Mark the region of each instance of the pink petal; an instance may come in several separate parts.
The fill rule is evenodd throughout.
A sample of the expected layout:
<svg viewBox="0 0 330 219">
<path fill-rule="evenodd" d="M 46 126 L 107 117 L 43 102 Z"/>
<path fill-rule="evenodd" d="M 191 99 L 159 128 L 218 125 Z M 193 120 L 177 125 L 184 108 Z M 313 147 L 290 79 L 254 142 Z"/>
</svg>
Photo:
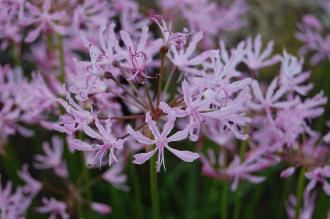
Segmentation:
<svg viewBox="0 0 330 219">
<path fill-rule="evenodd" d="M 295 170 L 295 168 L 294 167 L 290 167 L 286 169 L 280 173 L 280 175 L 282 178 L 286 178 L 289 177 L 294 174 Z"/>
<path fill-rule="evenodd" d="M 141 132 L 133 130 L 128 124 L 127 129 L 127 133 L 131 135 L 134 139 L 141 143 L 146 145 L 150 145 L 154 144 L 154 141 L 141 134 Z"/>
<path fill-rule="evenodd" d="M 42 27 L 40 26 L 30 32 L 29 33 L 27 37 L 25 38 L 25 42 L 30 43 L 34 41 L 40 34 L 41 30 Z"/>
<path fill-rule="evenodd" d="M 96 202 L 92 202 L 94 203 L 91 203 L 91 209 L 92 209 L 97 212 L 103 215 L 109 214 L 112 210 L 113 209 L 109 206 L 105 204 Z"/>
<path fill-rule="evenodd" d="M 189 151 L 180 151 L 172 148 L 168 146 L 165 147 L 175 155 L 184 161 L 189 162 L 191 162 L 199 158 L 200 157 L 198 153 L 196 153 Z"/>
<path fill-rule="evenodd" d="M 315 187 L 317 181 L 313 179 L 308 183 L 306 190 L 309 192 Z"/>
<path fill-rule="evenodd" d="M 184 139 L 187 138 L 188 134 L 189 134 L 190 128 L 186 127 L 188 128 L 183 129 L 185 130 L 179 131 L 177 132 L 168 138 L 168 142 L 179 141 Z"/>
<path fill-rule="evenodd" d="M 162 136 L 165 137 L 169 135 L 169 134 L 172 130 L 173 129 L 176 118 L 174 112 L 172 111 L 168 113 L 168 119 L 164 126 L 162 133 Z"/>
<path fill-rule="evenodd" d="M 152 119 L 151 114 L 150 116 L 150 112 L 147 112 L 145 121 L 148 123 L 150 131 L 151 131 L 155 138 L 156 136 L 157 138 L 160 137 L 160 134 L 155 121 L 153 120 Z"/>
<path fill-rule="evenodd" d="M 329 197 L 330 195 L 330 184 L 327 182 L 325 182 L 323 186 L 323 188 L 325 192 Z"/>
<path fill-rule="evenodd" d="M 43 5 L 43 11 L 45 12 L 49 12 L 49 11 L 51 7 L 51 0 L 46 0 Z"/>
<path fill-rule="evenodd" d="M 72 139 L 68 140 L 70 142 L 68 142 L 71 148 L 76 150 L 83 151 L 93 151 L 96 149 L 92 147 L 93 146 L 89 144 L 77 139 Z"/>
<path fill-rule="evenodd" d="M 264 177 L 249 175 L 248 176 L 247 174 L 246 179 L 252 183 L 258 184 L 264 181 L 265 179 Z"/>
<path fill-rule="evenodd" d="M 136 164 L 142 164 L 151 158 L 155 153 L 158 149 L 159 148 L 156 148 L 151 151 L 146 153 L 142 153 L 136 154 L 135 153 L 133 163 Z"/>
</svg>

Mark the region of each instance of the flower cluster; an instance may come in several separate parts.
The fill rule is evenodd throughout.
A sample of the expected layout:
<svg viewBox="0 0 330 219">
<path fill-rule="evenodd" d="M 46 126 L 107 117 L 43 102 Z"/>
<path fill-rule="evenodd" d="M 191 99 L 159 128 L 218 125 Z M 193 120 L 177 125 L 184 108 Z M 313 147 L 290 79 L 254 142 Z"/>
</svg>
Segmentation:
<svg viewBox="0 0 330 219">
<path fill-rule="evenodd" d="M 42 143 L 42 152 L 34 156 L 33 168 L 40 170 L 49 170 L 65 184 L 62 188 L 43 187 L 65 197 L 60 201 L 56 196 L 42 197 L 42 205 L 35 210 L 52 218 L 71 218 L 77 203 L 101 214 L 109 214 L 112 210 L 110 206 L 90 200 L 84 196 L 84 189 L 103 179 L 119 190 L 129 191 L 125 167 L 130 163 L 141 165 L 149 161 L 154 172 L 166 171 L 166 164 L 172 155 L 166 155 L 168 151 L 184 162 L 202 162 L 202 175 L 231 183 L 231 191 L 236 191 L 242 181 L 258 184 L 266 180 L 261 172 L 282 163 L 288 167 L 279 175 L 284 178 L 290 177 L 299 169 L 308 182 L 304 195 L 304 203 L 299 213 L 303 217 L 310 218 L 314 209 L 315 189 L 320 184 L 326 194 L 330 196 L 330 171 L 329 154 L 330 132 L 326 134 L 316 131 L 313 122 L 323 114 L 327 99 L 322 90 L 312 96 L 313 83 L 309 79 L 311 74 L 304 66 L 304 58 L 297 57 L 285 51 L 279 54 L 273 52 L 274 42 L 270 41 L 264 47 L 262 35 L 248 37 L 232 47 L 216 37 L 227 31 L 237 31 L 246 24 L 242 18 L 248 6 L 243 0 L 236 0 L 230 5 L 221 5 L 211 0 L 157 1 L 163 14 L 169 14 L 169 19 L 140 7 L 134 0 L 117 0 L 109 2 L 105 0 L 39 1 L 28 1 L 0 0 L 0 45 L 2 51 L 12 51 L 13 63 L 0 66 L 0 152 L 6 153 L 5 145 L 10 136 L 18 134 L 28 137 L 36 135 L 33 126 L 38 125 L 51 133 L 58 132 L 50 141 Z M 42 188 L 41 184 L 29 175 L 25 167 L 19 176 L 28 184 L 12 192 L 11 183 L 0 189 L 0 202 L 1 218 L 23 218 L 32 200 Z M 314 65 L 330 55 L 330 37 L 322 35 L 323 28 L 319 20 L 308 14 L 303 19 L 296 37 L 305 44 L 301 50 L 303 57 L 310 51 L 316 51 L 311 60 Z M 86 186 L 82 186 L 70 179 L 70 171 L 63 155 L 77 152 L 82 154 L 87 168 L 99 168 L 99 175 Z M 298 198 L 291 195 L 287 203 L 287 210 L 290 218 L 294 217 Z M 270 80 L 265 80 L 265 72 L 273 70 Z M 188 27 L 174 30 L 181 21 Z M 206 141 L 212 142 L 212 147 L 207 145 Z M 222 19 L 218 19 L 219 12 Z"/>
</svg>

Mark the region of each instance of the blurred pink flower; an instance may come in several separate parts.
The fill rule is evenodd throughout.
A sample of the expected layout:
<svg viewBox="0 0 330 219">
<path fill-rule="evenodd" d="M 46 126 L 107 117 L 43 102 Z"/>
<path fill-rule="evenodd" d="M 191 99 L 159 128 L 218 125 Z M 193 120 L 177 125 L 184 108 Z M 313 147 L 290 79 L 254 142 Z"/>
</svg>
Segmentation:
<svg viewBox="0 0 330 219">
<path fill-rule="evenodd" d="M 6 219 L 24 219 L 26 213 L 28 209 L 32 203 L 32 199 L 37 195 L 41 188 L 41 184 L 32 178 L 27 171 L 27 166 L 25 166 L 20 174 L 22 179 L 27 183 L 26 185 L 17 187 L 15 193 L 13 190 L 12 184 L 13 183 L 9 182 L 3 187 L 0 179 L 0 217 Z M 1 180 L 1 175 L 0 178 Z"/>
<path fill-rule="evenodd" d="M 245 45 L 245 55 L 243 61 L 244 62 L 248 65 L 251 70 L 259 70 L 259 69 L 273 65 L 279 62 L 280 61 L 280 57 L 279 55 L 271 56 L 273 49 L 274 42 L 272 41 L 268 42 L 267 46 L 264 51 L 261 51 L 262 47 L 262 38 L 261 34 L 260 34 L 256 36 L 254 40 L 250 37 L 242 43 L 246 44 Z"/>
<path fill-rule="evenodd" d="M 66 164 L 66 162 L 62 160 L 63 150 L 63 141 L 57 136 L 53 136 L 51 140 L 52 144 L 51 146 L 48 142 L 44 142 L 42 146 L 44 151 L 45 155 L 36 155 L 34 156 L 36 163 L 35 161 L 34 167 L 40 169 L 53 169 L 56 175 L 65 178 L 68 176 L 68 172 Z"/>
<path fill-rule="evenodd" d="M 106 171 L 103 173 L 102 178 L 106 181 L 108 182 L 116 188 L 124 191 L 128 191 L 129 189 L 130 188 L 126 185 L 125 184 L 127 180 L 127 176 L 124 172 L 124 164 L 123 166 L 122 162 L 118 162 L 113 165 Z"/>
<path fill-rule="evenodd" d="M 311 65 L 316 65 L 323 60 L 329 58 L 330 54 L 330 34 L 324 34 L 324 29 L 319 19 L 313 15 L 306 14 L 302 19 L 302 22 L 298 23 L 298 27 L 299 31 L 296 34 L 296 38 L 303 43 L 303 45 L 300 50 L 301 55 L 305 56 L 309 52 L 314 52 L 310 60 Z"/>
<path fill-rule="evenodd" d="M 305 85 L 303 85 L 310 76 L 310 72 L 304 72 L 303 69 L 303 65 L 304 61 L 303 58 L 299 59 L 289 54 L 285 51 L 284 51 L 283 55 L 281 58 L 280 83 L 281 86 L 289 90 L 289 91 L 293 91 L 296 92 L 301 95 L 306 96 L 308 93 L 313 87 L 314 86 L 310 83 Z"/>
<path fill-rule="evenodd" d="M 282 100 L 285 95 L 287 92 L 287 88 L 286 88 L 282 86 L 280 87 L 278 82 L 278 78 L 275 78 L 271 83 L 268 88 L 266 93 L 264 96 L 258 81 L 254 80 L 252 81 L 251 85 L 252 91 L 254 95 L 254 99 L 249 102 L 248 105 L 251 109 L 258 111 L 263 110 L 266 114 L 266 115 L 270 122 L 272 122 L 273 118 L 272 117 L 272 110 L 275 109 L 283 109 L 291 107 L 299 102 L 298 101 L 297 99 L 296 99 L 289 101 Z"/>
<path fill-rule="evenodd" d="M 58 24 L 58 22 L 62 22 L 66 20 L 66 15 L 65 11 L 61 11 L 52 13 L 50 12 L 51 8 L 51 0 L 45 0 L 42 6 L 42 10 L 37 7 L 29 2 L 26 2 L 26 7 L 28 11 L 28 14 L 23 17 L 22 21 L 24 25 L 29 25 L 36 24 L 37 26 L 34 30 L 30 31 L 28 35 L 25 39 L 26 42 L 30 43 L 36 40 L 38 36 L 39 36 L 41 32 L 46 33 L 49 31 L 54 31 L 62 35 L 63 35 L 67 32 L 66 31 L 65 27 Z"/>
<path fill-rule="evenodd" d="M 290 167 L 286 169 L 281 172 L 280 175 L 282 178 L 287 178 L 293 175 L 295 171 L 295 167 Z"/>
<path fill-rule="evenodd" d="M 308 192 L 311 192 L 312 190 L 316 185 L 318 182 L 322 186 L 326 194 L 330 196 L 330 183 L 326 181 L 328 180 L 325 178 L 329 178 L 330 176 L 330 166 L 326 166 L 322 167 L 318 167 L 312 170 L 305 173 L 306 178 L 307 178 L 310 180 L 306 188 L 307 193 Z"/>
<path fill-rule="evenodd" d="M 315 193 L 311 193 L 307 191 L 305 191 L 303 197 L 304 197 L 303 201 L 304 199 L 303 205 L 299 211 L 299 219 L 312 219 L 312 218 L 314 211 L 316 195 Z M 295 196 L 292 194 L 291 194 L 288 199 L 286 203 L 286 208 L 288 216 L 291 219 L 295 218 L 295 208 L 297 204 L 297 200 Z"/>
<path fill-rule="evenodd" d="M 58 218 L 65 219 L 69 219 L 69 215 L 66 211 L 67 207 L 67 204 L 63 202 L 59 201 L 54 198 L 48 198 L 44 197 L 42 200 L 43 206 L 37 207 L 36 209 L 39 213 L 44 214 L 49 214 L 49 219 L 54 219 Z"/>
<path fill-rule="evenodd" d="M 262 182 L 266 179 L 261 176 L 252 175 L 252 173 L 260 172 L 265 169 L 278 163 L 279 160 L 277 158 L 270 155 L 267 148 L 263 147 L 259 147 L 249 153 L 246 157 L 244 161 L 240 160 L 239 156 L 237 154 L 234 159 L 226 169 L 224 170 L 226 174 L 233 178 L 233 181 L 231 186 L 231 190 L 234 191 L 237 189 L 240 180 L 246 180 L 252 183 L 257 184 Z"/>
<path fill-rule="evenodd" d="M 111 207 L 105 204 L 96 202 L 92 202 L 90 206 L 91 208 L 92 209 L 97 212 L 103 215 L 107 215 L 107 214 L 111 213 L 112 209 Z"/>
<path fill-rule="evenodd" d="M 66 111 L 67 114 L 61 115 L 60 118 L 60 122 L 53 123 L 47 121 L 42 123 L 42 125 L 50 129 L 53 129 L 57 131 L 66 133 L 70 135 L 71 135 L 77 130 L 81 129 L 83 124 L 88 124 L 93 121 L 93 116 L 91 112 L 87 111 L 80 106 L 73 99 L 70 95 L 70 93 L 66 91 L 66 97 L 67 101 L 66 101 L 62 99 L 57 99 L 58 102 L 63 106 Z"/>
<path fill-rule="evenodd" d="M 29 174 L 28 170 L 28 166 L 26 165 L 24 165 L 19 173 L 20 178 L 25 182 L 25 184 L 22 188 L 25 193 L 30 195 L 34 197 L 37 193 L 41 190 L 42 186 L 41 182 L 35 179 Z"/>
</svg>

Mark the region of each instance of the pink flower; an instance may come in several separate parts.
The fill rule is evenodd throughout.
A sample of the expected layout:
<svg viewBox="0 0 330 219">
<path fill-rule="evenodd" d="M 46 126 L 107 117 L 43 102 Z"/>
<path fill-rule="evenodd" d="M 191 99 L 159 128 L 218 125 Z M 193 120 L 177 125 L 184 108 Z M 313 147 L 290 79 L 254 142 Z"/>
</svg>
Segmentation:
<svg viewBox="0 0 330 219">
<path fill-rule="evenodd" d="M 303 16 L 302 20 L 303 24 L 316 30 L 321 30 L 322 28 L 322 26 L 320 20 L 318 18 L 311 14 L 307 14 Z"/>
<path fill-rule="evenodd" d="M 62 22 L 65 20 L 66 16 L 65 12 L 63 11 L 51 13 L 50 11 L 51 7 L 51 0 L 45 0 L 42 7 L 42 10 L 28 2 L 26 3 L 26 7 L 29 13 L 26 17 L 23 18 L 23 23 L 26 25 L 36 24 L 39 26 L 35 28 L 35 29 L 31 31 L 25 39 L 26 42 L 30 43 L 37 39 L 41 32 L 42 30 L 45 34 L 48 31 L 54 31 L 62 35 L 64 35 L 66 31 L 64 27 L 58 24 L 58 22 Z"/>
<path fill-rule="evenodd" d="M 183 32 L 172 32 L 172 21 L 167 27 L 167 25 L 164 19 L 161 15 L 151 15 L 150 17 L 151 21 L 155 22 L 157 24 L 161 31 L 163 36 L 163 46 L 168 47 L 172 45 L 174 45 L 178 48 L 182 49 L 185 45 L 189 35 L 185 29 Z"/>
<path fill-rule="evenodd" d="M 77 150 L 84 151 L 90 153 L 94 159 L 94 163 L 98 163 L 99 167 L 106 163 L 105 158 L 106 154 L 108 157 L 107 162 L 109 166 L 118 161 L 116 154 L 116 150 L 123 150 L 123 144 L 125 140 L 115 138 L 112 133 L 112 124 L 110 118 L 105 120 L 103 125 L 99 119 L 94 115 L 94 120 L 98 131 L 95 131 L 90 125 L 86 124 L 82 124 L 82 128 L 83 132 L 91 138 L 97 141 L 101 141 L 103 143 L 98 143 L 90 144 L 78 139 L 73 139 L 70 141 L 71 147 Z"/>
<path fill-rule="evenodd" d="M 121 25 L 122 30 L 126 31 L 131 35 L 135 37 L 138 37 L 142 28 L 150 23 L 149 22 L 148 20 L 144 15 L 140 13 L 139 5 L 136 1 L 130 0 L 115 0 L 111 2 L 113 6 L 119 17 L 120 27 Z"/>
<path fill-rule="evenodd" d="M 209 110 L 209 106 L 212 102 L 215 94 L 211 94 L 209 98 L 203 99 L 203 95 L 197 95 L 196 94 L 197 98 L 193 98 L 193 94 L 191 91 L 189 84 L 185 81 L 183 81 L 182 84 L 183 97 L 185 104 L 185 109 L 174 108 L 173 111 L 174 112 L 176 117 L 184 117 L 188 116 L 189 120 L 189 124 L 187 128 L 189 128 L 190 136 L 190 140 L 195 141 L 198 139 L 202 122 L 205 120 L 204 113 L 200 111 L 206 110 L 205 111 Z M 171 109 L 163 103 L 160 105 L 169 112 Z"/>
<path fill-rule="evenodd" d="M 300 50 L 301 55 L 305 56 L 309 51 L 314 52 L 311 58 L 310 62 L 313 66 L 317 64 L 324 59 L 327 59 L 330 55 L 330 34 L 323 34 L 323 27 L 319 19 L 312 15 L 305 15 L 302 20 L 298 25 L 299 32 L 296 33 L 296 38 L 300 41 L 304 43 L 304 44 Z"/>
<path fill-rule="evenodd" d="M 36 209 L 39 213 L 46 214 L 50 214 L 49 219 L 55 219 L 59 217 L 59 218 L 64 219 L 69 219 L 69 215 L 66 211 L 67 207 L 67 204 L 63 202 L 59 201 L 54 198 L 44 198 L 42 199 L 43 205 L 44 206 L 38 207 Z"/>
<path fill-rule="evenodd" d="M 299 218 L 302 219 L 312 219 L 313 214 L 315 205 L 316 194 L 315 193 L 311 193 L 307 191 L 305 191 L 304 194 L 304 199 L 303 205 L 300 210 L 299 213 Z M 286 203 L 286 207 L 287 213 L 289 218 L 292 219 L 295 217 L 295 208 L 297 204 L 297 200 L 295 196 L 292 193 L 289 197 L 287 202 Z"/>
<path fill-rule="evenodd" d="M 89 95 L 94 95 L 105 92 L 107 87 L 105 80 L 101 79 L 100 75 L 97 74 L 102 71 L 97 64 L 97 57 L 92 51 L 95 46 L 90 46 L 90 53 L 92 61 L 91 62 L 91 68 L 88 63 L 80 62 L 74 59 L 72 69 L 67 75 L 67 79 L 68 89 L 72 94 L 75 94 L 77 99 L 81 101 L 87 100 Z"/>
<path fill-rule="evenodd" d="M 141 31 L 139 37 L 138 41 L 134 38 L 130 36 L 129 32 L 124 31 L 120 31 L 121 38 L 124 43 L 125 47 L 117 47 L 117 53 L 125 60 L 119 61 L 122 66 L 127 68 L 133 75 L 130 79 L 133 77 L 134 78 L 138 75 L 146 76 L 147 67 L 154 67 L 156 64 L 153 58 L 159 51 L 161 44 L 161 39 L 152 39 L 149 34 L 149 30 L 148 26 L 144 26 Z"/>
<path fill-rule="evenodd" d="M 76 5 L 75 6 L 73 14 L 73 31 L 79 33 L 79 31 L 85 31 L 87 32 L 96 31 L 99 25 L 104 22 L 111 19 L 114 15 L 116 13 L 112 10 L 108 10 L 111 6 L 108 1 L 100 0 L 85 0 L 81 3 Z M 71 34 L 75 34 L 77 33 L 73 33 Z"/>
<path fill-rule="evenodd" d="M 41 182 L 40 182 L 32 177 L 29 173 L 28 170 L 28 166 L 26 165 L 24 165 L 22 169 L 19 173 L 20 178 L 24 181 L 26 185 L 23 187 L 23 191 L 27 194 L 28 194 L 34 197 L 37 193 L 41 190 L 42 186 Z"/>
<path fill-rule="evenodd" d="M 272 118 L 272 109 L 279 109 L 288 108 L 294 105 L 298 102 L 297 99 L 291 101 L 287 101 L 281 100 L 286 93 L 287 92 L 287 88 L 283 87 L 279 87 L 278 80 L 279 82 L 278 78 L 275 78 L 271 83 L 267 90 L 266 94 L 264 96 L 259 84 L 256 80 L 252 81 L 251 86 L 255 99 L 255 100 L 250 101 L 248 105 L 251 109 L 261 111 L 259 110 L 264 110 L 267 116 L 270 120 L 271 122 Z"/>
<path fill-rule="evenodd" d="M 132 51 L 132 48 L 129 48 L 129 52 L 131 57 L 131 61 L 133 74 L 128 80 L 132 80 L 134 79 L 138 82 L 144 81 L 144 78 L 148 78 L 149 77 L 146 73 L 146 53 L 141 51 Z"/>
<path fill-rule="evenodd" d="M 127 128 L 127 132 L 135 139 L 139 142 L 146 145 L 151 145 L 155 144 L 157 146 L 149 152 L 145 153 L 141 153 L 134 155 L 134 159 L 133 163 L 137 164 L 141 164 L 147 161 L 151 157 L 158 151 L 158 159 L 156 163 L 157 165 L 157 172 L 159 172 L 162 164 L 165 170 L 164 150 L 165 148 L 178 157 L 184 161 L 191 162 L 199 158 L 199 154 L 194 152 L 186 151 L 180 151 L 173 148 L 168 145 L 168 143 L 185 139 L 187 137 L 189 130 L 187 128 L 181 131 L 179 131 L 169 137 L 167 137 L 170 133 L 174 126 L 175 120 L 175 116 L 172 112 L 168 114 L 168 119 L 164 126 L 163 131 L 160 133 L 155 121 L 151 117 L 150 112 L 147 112 L 145 121 L 148 125 L 151 132 L 155 139 L 151 139 L 141 134 L 141 132 L 133 130 L 129 125 Z"/>
<path fill-rule="evenodd" d="M 305 173 L 306 178 L 307 178 L 310 180 L 307 186 L 306 190 L 309 192 L 315 187 L 317 183 L 321 183 L 320 184 L 323 188 L 326 194 L 330 196 L 330 183 L 325 179 L 330 177 L 330 166 L 325 166 L 323 167 L 318 167 L 312 170 Z"/>
<path fill-rule="evenodd" d="M 92 120 L 93 122 L 93 116 L 91 112 L 85 110 L 74 101 L 69 92 L 66 92 L 66 98 L 68 102 L 67 102 L 62 99 L 58 99 L 57 101 L 63 106 L 67 113 L 68 114 L 61 115 L 60 118 L 60 122 L 55 123 L 45 122 L 41 123 L 46 127 L 52 129 L 72 135 L 75 131 L 79 130 L 82 128 L 82 124 L 89 124 Z"/>
<path fill-rule="evenodd" d="M 284 144 L 287 144 L 288 147 L 293 147 L 297 142 L 299 135 L 306 133 L 311 136 L 317 135 L 314 131 L 310 128 L 306 121 L 317 117 L 322 114 L 323 110 L 324 110 L 322 106 L 327 102 L 327 98 L 324 97 L 322 93 L 320 93 L 313 98 L 304 100 L 306 102 L 301 102 L 298 98 L 295 105 L 289 108 L 285 108 L 277 112 L 276 118 L 271 123 L 267 122 L 265 124 L 264 130 L 256 135 L 260 135 L 256 138 L 263 138 L 263 136 L 269 139 L 272 145 L 276 145 L 276 149 L 281 149 Z M 264 139 L 267 145 L 268 140 Z M 273 136 L 270 139 L 269 136 Z"/>
<path fill-rule="evenodd" d="M 12 42 L 19 44 L 21 42 L 22 36 L 22 28 L 19 22 L 23 9 L 23 1 L 7 2 L 2 1 L 1 3 L 0 12 L 0 20 L 1 24 L 0 29 L 0 40 L 1 38 L 0 47 L 0 51 L 6 49 L 10 44 Z"/>
<path fill-rule="evenodd" d="M 188 48 L 171 46 L 169 52 L 168 57 L 173 64 L 185 73 L 197 75 L 200 75 L 200 70 L 196 69 L 195 65 L 196 66 L 203 64 L 210 56 L 211 55 L 210 51 L 206 51 L 200 54 L 196 55 L 195 56 L 195 52 L 198 42 L 202 40 L 203 36 L 203 32 L 199 32 L 195 34 L 194 34 L 192 38 L 187 47 Z"/>
<path fill-rule="evenodd" d="M 124 172 L 124 165 L 121 163 L 123 162 L 117 162 L 108 169 L 108 170 L 103 173 L 102 178 L 106 181 L 108 182 L 115 187 L 119 189 L 124 191 L 128 191 L 129 189 L 129 187 L 125 185 L 125 184 L 127 180 L 127 176 Z"/>
<path fill-rule="evenodd" d="M 252 43 L 252 39 L 250 36 L 244 43 L 246 44 L 245 51 L 245 56 L 243 60 L 249 67 L 250 69 L 254 70 L 258 70 L 262 68 L 270 66 L 280 61 L 280 56 L 276 55 L 272 57 L 270 57 L 272 53 L 273 49 L 274 42 L 270 41 L 264 51 L 261 51 L 262 47 L 262 37 L 259 33 L 255 38 L 253 42 Z"/>
<path fill-rule="evenodd" d="M 115 25 L 111 23 L 107 29 L 107 24 L 103 24 L 100 29 L 99 35 L 100 47 L 92 44 L 88 44 L 91 57 L 91 62 L 90 64 L 92 73 L 101 75 L 105 72 L 110 72 L 115 76 L 122 74 L 123 77 L 128 77 L 129 79 L 133 79 L 137 76 L 147 76 L 147 67 L 155 67 L 157 64 L 153 58 L 159 50 L 161 46 L 161 39 L 150 39 L 149 30 L 148 26 L 143 26 L 142 30 L 139 34 L 139 37 L 133 37 L 126 31 L 120 31 L 120 38 L 124 44 L 123 46 L 120 45 L 115 32 L 114 31 Z M 120 70 L 116 67 L 119 63 L 120 66 Z M 113 64 L 118 63 L 114 66 Z"/>
<path fill-rule="evenodd" d="M 252 173 L 258 172 L 267 168 L 277 163 L 279 160 L 271 156 L 270 155 L 267 148 L 261 147 L 254 150 L 248 154 L 244 161 L 240 160 L 239 156 L 236 155 L 234 159 L 231 163 L 227 169 L 225 169 L 225 173 L 233 178 L 233 182 L 231 186 L 231 190 L 234 191 L 236 190 L 240 180 L 246 180 L 252 183 L 256 184 L 260 183 L 266 179 L 264 177 L 252 175 Z"/>
<path fill-rule="evenodd" d="M 242 16 L 245 12 L 247 7 L 244 1 L 240 0 L 235 1 L 229 5 L 225 4 L 221 5 L 214 1 L 206 0 L 171 0 L 173 1 L 162 0 L 161 5 L 171 14 L 175 14 L 177 18 L 179 18 L 188 24 L 189 27 L 193 32 L 202 31 L 205 33 L 204 44 L 207 48 L 213 45 L 213 39 L 219 36 L 222 32 L 227 31 L 234 31 L 239 29 L 245 25 L 245 21 L 242 19 Z M 221 15 L 221 19 L 219 19 L 219 15 Z"/>
<path fill-rule="evenodd" d="M 25 218 L 25 214 L 32 203 L 32 199 L 37 195 L 41 188 L 41 183 L 32 178 L 27 171 L 27 166 L 24 166 L 22 171 L 20 173 L 21 179 L 27 183 L 23 186 L 17 187 L 15 193 L 13 190 L 12 183 L 8 182 L 3 188 L 0 179 L 0 218 L 11 219 L 21 219 Z M 0 178 L 1 180 L 1 175 Z"/>
<path fill-rule="evenodd" d="M 244 161 L 241 161 L 237 154 L 228 166 L 225 166 L 227 161 L 224 153 L 220 153 L 218 158 L 215 157 L 215 153 L 212 151 L 208 151 L 208 157 L 202 156 L 201 158 L 203 165 L 202 171 L 204 175 L 217 179 L 224 180 L 232 180 L 231 190 L 234 191 L 237 189 L 238 185 L 241 180 L 246 180 L 252 183 L 257 184 L 262 182 L 265 178 L 261 176 L 252 175 L 278 163 L 279 159 L 276 157 L 271 155 L 266 147 L 260 147 L 251 150 L 246 156 Z"/>
<path fill-rule="evenodd" d="M 313 84 L 301 85 L 309 78 L 310 74 L 309 72 L 305 72 L 302 70 L 304 61 L 302 58 L 300 60 L 284 51 L 283 55 L 281 59 L 281 63 L 280 82 L 281 86 L 289 90 L 289 91 L 296 92 L 301 95 L 306 96 L 311 89 L 313 88 Z"/>
<path fill-rule="evenodd" d="M 90 64 L 91 72 L 95 74 L 99 74 L 100 72 L 107 71 L 112 72 L 115 70 L 112 65 L 114 61 L 119 61 L 119 54 L 116 53 L 120 48 L 118 40 L 116 34 L 114 30 L 116 25 L 112 22 L 109 26 L 105 21 L 99 28 L 99 42 L 100 46 L 94 45 L 96 43 L 87 41 L 87 39 L 85 43 L 88 48 L 91 60 Z"/>
<path fill-rule="evenodd" d="M 52 147 L 48 142 L 44 142 L 42 146 L 44 151 L 45 155 L 35 155 L 35 159 L 36 163 L 34 165 L 35 168 L 42 169 L 53 169 L 56 175 L 65 178 L 68 176 L 68 172 L 67 167 L 65 161 L 62 160 L 63 148 L 63 141 L 57 136 L 53 136 L 51 142 L 52 140 Z"/>
</svg>

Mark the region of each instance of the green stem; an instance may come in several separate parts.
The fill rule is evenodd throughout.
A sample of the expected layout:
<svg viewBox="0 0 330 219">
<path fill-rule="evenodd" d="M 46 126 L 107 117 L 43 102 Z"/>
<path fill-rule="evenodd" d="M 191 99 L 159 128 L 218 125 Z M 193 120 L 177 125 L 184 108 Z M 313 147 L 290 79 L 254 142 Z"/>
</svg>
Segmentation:
<svg viewBox="0 0 330 219">
<path fill-rule="evenodd" d="M 112 200 L 111 198 L 112 203 L 111 204 L 113 207 L 113 213 L 114 218 L 124 218 L 123 215 L 125 211 L 123 208 L 122 197 L 122 195 L 113 187 L 111 187 L 111 194 Z"/>
<path fill-rule="evenodd" d="M 85 158 L 83 153 L 79 153 L 80 159 L 81 160 L 82 176 L 83 177 L 79 178 L 83 180 L 83 182 L 89 182 L 93 179 L 91 179 L 89 171 L 87 167 L 86 166 Z M 84 191 L 86 194 L 86 198 L 89 200 L 93 200 L 92 194 L 91 187 L 87 186 L 85 191 Z M 80 183 L 78 179 L 78 181 L 79 185 Z"/>
<path fill-rule="evenodd" d="M 151 198 L 153 215 L 153 219 L 160 219 L 160 212 L 159 201 L 158 190 L 157 173 L 155 167 L 156 162 L 155 161 L 156 157 L 154 156 L 153 156 L 150 161 L 150 186 Z"/>
<path fill-rule="evenodd" d="M 78 202 L 77 205 L 77 213 L 79 217 L 80 218 L 84 218 L 85 214 L 84 216 L 84 210 L 81 202 Z"/>
<path fill-rule="evenodd" d="M 235 198 L 234 211 L 234 217 L 232 218 L 236 219 L 239 219 L 240 213 L 241 198 L 240 195 L 240 187 L 238 187 L 235 194 Z"/>
<path fill-rule="evenodd" d="M 167 91 L 172 81 L 172 79 L 176 70 L 176 66 L 175 68 L 174 66 L 170 73 L 168 79 L 167 77 L 167 81 L 164 89 L 161 94 L 162 97 Z"/>
<path fill-rule="evenodd" d="M 158 80 L 157 97 L 157 110 L 159 107 L 161 94 L 162 84 L 164 73 L 165 68 L 164 67 L 165 62 L 165 58 L 167 51 L 167 50 L 162 47 L 160 50 L 161 60 L 160 70 L 160 74 Z"/>
<path fill-rule="evenodd" d="M 241 191 L 240 186 L 238 186 L 235 195 L 234 212 L 234 219 L 239 219 L 240 215 L 241 197 Z M 240 146 L 240 161 L 243 162 L 247 145 L 247 141 L 241 141 Z"/>
<path fill-rule="evenodd" d="M 136 169 L 133 163 L 131 161 L 129 165 L 131 176 L 132 184 L 135 195 L 135 207 L 136 219 L 141 219 L 143 218 L 142 213 L 142 204 L 141 206 L 142 201 L 141 196 L 140 185 L 137 173 L 136 174 Z"/>
<path fill-rule="evenodd" d="M 305 169 L 303 168 L 301 168 L 297 186 L 296 195 L 297 203 L 295 209 L 295 219 L 299 219 L 299 211 L 301 207 L 303 199 L 303 193 L 305 181 Z"/>
<path fill-rule="evenodd" d="M 53 54 L 55 50 L 54 42 L 52 41 L 54 41 L 53 36 L 53 34 L 49 34 L 48 33 L 47 38 L 46 40 L 49 52 L 53 55 Z"/>
<path fill-rule="evenodd" d="M 227 219 L 227 214 L 228 198 L 227 200 L 228 194 L 228 190 L 229 186 L 228 186 L 227 182 L 223 182 L 223 186 L 221 195 L 221 199 L 220 214 L 220 219 Z"/>
<path fill-rule="evenodd" d="M 146 84 L 147 83 L 142 84 L 144 85 L 144 88 L 146 95 L 147 96 L 150 109 L 150 111 L 151 109 L 153 113 L 155 110 L 153 106 L 152 100 L 150 95 L 149 90 Z"/>
<path fill-rule="evenodd" d="M 247 145 L 247 141 L 242 141 L 240 145 L 240 158 L 241 162 L 242 162 L 244 158 Z"/>
<path fill-rule="evenodd" d="M 288 194 L 289 194 L 292 181 L 292 177 L 288 177 L 290 178 L 286 179 L 282 190 L 281 199 L 279 210 L 278 210 L 275 218 L 278 219 L 282 218 L 284 217 L 285 209 L 282 207 L 280 207 L 284 205 L 283 204 L 288 196 Z"/>
<path fill-rule="evenodd" d="M 20 66 L 21 62 L 20 64 L 20 49 L 18 45 L 14 43 L 13 43 L 11 48 L 12 50 L 13 61 L 15 66 Z"/>
<path fill-rule="evenodd" d="M 58 39 L 58 49 L 60 65 L 60 76 L 59 78 L 61 82 L 64 82 L 65 78 L 65 65 L 64 56 L 63 41 L 63 37 L 59 34 L 57 35 Z"/>
<path fill-rule="evenodd" d="M 20 181 L 20 179 L 18 175 L 18 171 L 20 170 L 21 165 L 17 156 L 17 154 L 12 145 L 11 145 L 8 141 L 4 147 L 5 153 L 6 154 L 0 155 L 0 161 L 2 165 L 2 166 L 10 178 L 13 183 L 18 184 Z"/>
</svg>

